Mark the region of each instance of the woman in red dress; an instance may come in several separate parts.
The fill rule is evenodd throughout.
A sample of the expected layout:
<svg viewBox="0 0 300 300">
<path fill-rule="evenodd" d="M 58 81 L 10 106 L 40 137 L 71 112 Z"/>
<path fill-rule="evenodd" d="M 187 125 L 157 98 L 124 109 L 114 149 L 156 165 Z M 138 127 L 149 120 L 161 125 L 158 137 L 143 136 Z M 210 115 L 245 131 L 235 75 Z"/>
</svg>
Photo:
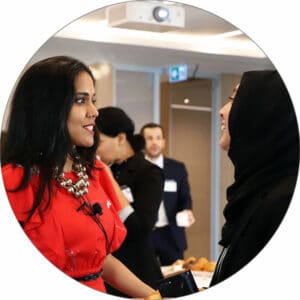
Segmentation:
<svg viewBox="0 0 300 300">
<path fill-rule="evenodd" d="M 93 76 L 89 68 L 79 61 L 69 57 L 59 56 L 43 60 L 31 66 L 20 79 L 13 96 L 9 121 L 1 153 L 2 169 L 3 178 L 9 201 L 16 216 L 28 237 L 47 259 L 62 271 L 76 280 L 94 289 L 105 292 L 104 280 L 108 282 L 123 293 L 136 298 L 160 298 L 159 294 L 132 274 L 120 261 L 109 254 L 119 248 L 126 236 L 126 229 L 117 215 L 120 205 L 109 176 L 103 165 L 94 157 L 98 144 L 98 134 L 95 128 L 95 119 L 98 114 L 95 104 L 95 89 Z"/>
</svg>

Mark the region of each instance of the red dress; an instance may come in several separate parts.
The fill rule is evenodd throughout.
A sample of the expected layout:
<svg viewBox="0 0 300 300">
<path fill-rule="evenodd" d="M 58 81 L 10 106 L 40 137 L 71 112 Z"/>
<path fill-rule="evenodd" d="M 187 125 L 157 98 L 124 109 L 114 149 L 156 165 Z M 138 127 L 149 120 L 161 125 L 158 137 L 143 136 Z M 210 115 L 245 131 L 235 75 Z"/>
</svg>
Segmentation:
<svg viewBox="0 0 300 300">
<path fill-rule="evenodd" d="M 82 210 L 77 211 L 80 205 L 78 201 L 73 195 L 69 193 L 53 179 L 53 193 L 51 205 L 46 211 L 36 210 L 29 222 L 25 225 L 24 230 L 32 242 L 43 254 L 47 258 L 57 267 L 66 274 L 74 278 L 80 277 L 99 272 L 103 266 L 104 261 L 107 254 L 114 251 L 119 248 L 126 236 L 126 229 L 120 219 L 117 212 L 120 208 L 118 200 L 106 171 L 101 167 L 101 163 L 97 160 L 96 165 L 102 170 L 93 170 L 92 175 L 89 179 L 90 185 L 88 189 L 88 194 L 83 197 L 91 203 L 99 202 L 104 213 L 98 218 L 101 222 L 106 232 L 109 243 L 107 244 L 104 233 L 93 219 Z M 19 221 L 24 221 L 27 216 L 25 212 L 31 208 L 38 182 L 38 175 L 33 175 L 29 185 L 23 190 L 16 192 L 7 192 L 8 198 L 15 214 Z M 17 187 L 23 175 L 24 170 L 21 166 L 15 167 L 9 164 L 2 167 L 3 178 L 6 190 L 13 189 Z M 97 290 L 105 292 L 105 287 L 101 276 L 94 280 L 81 282 Z M 75 179 L 74 173 L 65 173 L 65 177 Z"/>
</svg>

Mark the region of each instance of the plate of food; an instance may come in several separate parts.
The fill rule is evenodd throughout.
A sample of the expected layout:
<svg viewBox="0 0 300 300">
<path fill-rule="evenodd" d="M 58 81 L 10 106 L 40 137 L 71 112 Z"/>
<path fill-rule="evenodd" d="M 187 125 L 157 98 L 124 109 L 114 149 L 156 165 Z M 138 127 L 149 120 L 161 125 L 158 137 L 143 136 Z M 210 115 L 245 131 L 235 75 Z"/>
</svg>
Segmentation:
<svg viewBox="0 0 300 300">
<path fill-rule="evenodd" d="M 197 257 L 191 256 L 184 260 L 179 259 L 175 261 L 172 265 L 166 266 L 161 267 L 162 272 L 165 277 L 171 275 L 169 274 L 175 273 L 181 271 L 190 270 L 195 280 L 197 285 L 199 288 L 204 287 L 208 287 L 212 277 L 216 264 L 216 262 L 210 260 L 203 256 Z"/>
</svg>

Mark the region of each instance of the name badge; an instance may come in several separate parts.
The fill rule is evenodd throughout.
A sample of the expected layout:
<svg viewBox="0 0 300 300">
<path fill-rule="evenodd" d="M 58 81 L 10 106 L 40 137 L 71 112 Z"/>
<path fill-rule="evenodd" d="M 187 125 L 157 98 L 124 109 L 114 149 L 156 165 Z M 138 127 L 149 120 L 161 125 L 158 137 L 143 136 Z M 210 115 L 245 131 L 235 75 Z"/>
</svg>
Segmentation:
<svg viewBox="0 0 300 300">
<path fill-rule="evenodd" d="M 164 187 L 164 191 L 167 192 L 177 192 L 177 182 L 174 180 L 165 180 Z"/>
<path fill-rule="evenodd" d="M 131 204 L 132 202 L 133 204 L 134 200 L 130 187 L 129 187 L 125 185 L 126 186 L 121 186 L 121 189 L 124 195 Z"/>
</svg>

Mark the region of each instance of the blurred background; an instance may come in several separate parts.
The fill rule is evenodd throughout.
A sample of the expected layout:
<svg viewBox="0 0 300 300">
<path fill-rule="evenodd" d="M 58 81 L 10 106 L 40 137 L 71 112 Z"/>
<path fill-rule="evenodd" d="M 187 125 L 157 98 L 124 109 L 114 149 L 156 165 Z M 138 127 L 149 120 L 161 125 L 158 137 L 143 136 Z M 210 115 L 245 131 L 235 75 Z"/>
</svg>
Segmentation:
<svg viewBox="0 0 300 300">
<path fill-rule="evenodd" d="M 153 121 L 163 124 L 167 141 L 166 154 L 185 163 L 188 170 L 196 222 L 187 232 L 189 246 L 185 256 L 204 256 L 214 260 L 218 257 L 219 251 L 218 242 L 223 221 L 222 211 L 226 200 L 226 187 L 233 182 L 233 169 L 226 153 L 222 152 L 218 145 L 220 126 L 218 111 L 230 95 L 234 86 L 240 79 L 242 73 L 249 70 L 274 69 L 273 65 L 261 50 L 258 45 L 237 28 L 219 17 L 194 7 L 169 1 L 130 1 L 103 8 L 89 13 L 69 24 L 50 38 L 28 62 L 28 66 L 41 59 L 56 55 L 68 55 L 80 59 L 90 66 L 96 79 L 97 107 L 112 105 L 122 107 L 134 121 L 138 132 L 144 123 Z M 2 130 L 5 130 L 5 116 Z"/>
</svg>

